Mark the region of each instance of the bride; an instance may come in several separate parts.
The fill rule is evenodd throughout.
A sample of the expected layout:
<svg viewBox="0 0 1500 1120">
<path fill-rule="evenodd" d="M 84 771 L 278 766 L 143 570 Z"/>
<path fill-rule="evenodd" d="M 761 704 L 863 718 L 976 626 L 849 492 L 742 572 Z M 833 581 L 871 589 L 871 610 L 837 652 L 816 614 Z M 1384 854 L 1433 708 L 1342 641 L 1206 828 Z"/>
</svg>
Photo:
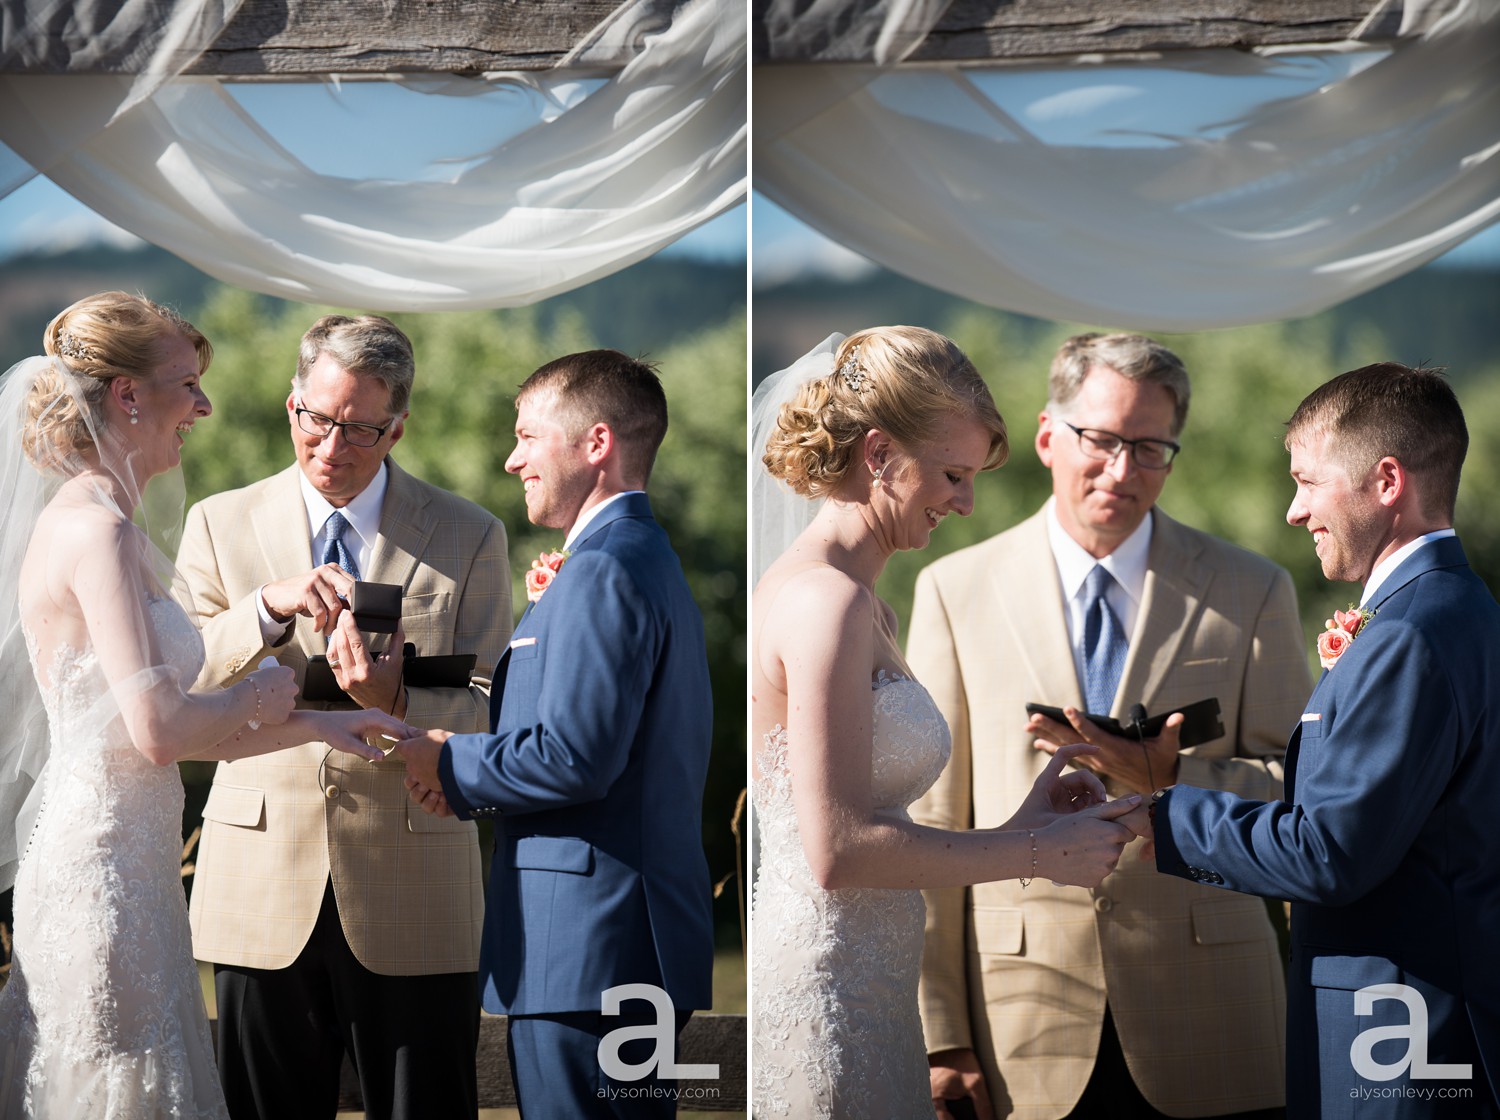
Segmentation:
<svg viewBox="0 0 1500 1120">
<path fill-rule="evenodd" d="M 316 739 L 368 759 L 382 756 L 364 737 L 415 733 L 382 713 L 296 711 L 293 670 L 279 666 L 260 668 L 230 690 L 189 692 L 203 660 L 203 642 L 172 596 L 172 566 L 134 519 L 154 522 L 158 502 L 142 502 L 146 482 L 181 517 L 180 448 L 195 422 L 211 412 L 200 382 L 212 353 L 204 336 L 174 313 L 142 298 L 113 291 L 82 300 L 58 315 L 45 331 L 45 357 L 20 362 L 0 380 L 0 706 L 0 827 L 0 890 L 14 884 L 14 955 L 9 982 L 0 993 L 0 1117 L 227 1117 L 216 1072 L 180 878 L 182 788 L 176 760 L 241 758 Z"/>
<path fill-rule="evenodd" d="M 1003 464 L 1007 454 L 1005 425 L 976 369 L 948 338 L 916 327 L 882 327 L 830 340 L 756 391 L 752 434 L 767 471 L 752 486 L 755 549 L 771 560 L 753 593 L 752 726 L 758 743 L 752 788 L 762 850 L 753 906 L 753 1105 L 757 1117 L 917 1118 L 934 1115 L 916 995 L 925 920 L 920 888 L 1039 876 L 1063 883 L 1095 886 L 1113 869 L 1142 811 L 1138 795 L 1105 804 L 1103 787 L 1091 773 L 1062 768 L 1086 746 L 1060 749 L 1014 817 L 1000 828 L 953 832 L 914 825 L 905 811 L 941 773 L 950 749 L 948 728 L 928 694 L 906 671 L 892 610 L 875 596 L 874 583 L 894 551 L 924 547 L 944 516 L 971 513 L 975 475 Z"/>
</svg>

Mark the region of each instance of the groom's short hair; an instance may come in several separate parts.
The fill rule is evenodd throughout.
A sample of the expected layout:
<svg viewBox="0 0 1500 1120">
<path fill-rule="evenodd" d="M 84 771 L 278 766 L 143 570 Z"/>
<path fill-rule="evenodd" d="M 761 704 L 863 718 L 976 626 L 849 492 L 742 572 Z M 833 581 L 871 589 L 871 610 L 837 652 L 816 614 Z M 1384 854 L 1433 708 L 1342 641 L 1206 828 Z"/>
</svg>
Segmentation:
<svg viewBox="0 0 1500 1120">
<path fill-rule="evenodd" d="M 517 406 L 530 394 L 546 391 L 554 394 L 560 420 L 573 438 L 595 423 L 606 423 L 620 447 L 621 464 L 628 481 L 645 485 L 668 427 L 667 400 L 654 365 L 611 349 L 597 349 L 564 356 L 541 366 L 520 385 L 516 399 Z"/>
<path fill-rule="evenodd" d="M 1412 368 L 1392 361 L 1365 366 L 1333 378 L 1306 396 L 1287 423 L 1286 448 L 1314 433 L 1325 432 L 1334 440 L 1333 448 L 1351 479 L 1360 478 L 1384 456 L 1394 457 L 1419 482 L 1424 513 L 1452 520 L 1469 437 L 1461 407 L 1441 368 Z"/>
</svg>

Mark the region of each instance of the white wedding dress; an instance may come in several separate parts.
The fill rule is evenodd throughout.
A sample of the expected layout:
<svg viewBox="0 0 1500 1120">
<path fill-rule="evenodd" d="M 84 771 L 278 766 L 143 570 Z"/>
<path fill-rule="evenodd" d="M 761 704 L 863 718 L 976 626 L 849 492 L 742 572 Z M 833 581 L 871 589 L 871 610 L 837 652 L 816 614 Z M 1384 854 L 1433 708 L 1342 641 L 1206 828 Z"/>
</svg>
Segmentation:
<svg viewBox="0 0 1500 1120">
<path fill-rule="evenodd" d="M 933 1115 L 917 992 L 924 936 L 925 906 L 918 890 L 849 888 L 825 891 L 813 880 L 798 830 L 789 770 L 787 732 L 778 726 L 765 736 L 752 789 L 760 839 L 760 867 L 753 900 L 753 1113 L 758 1117 L 915 1120 Z M 907 807 L 933 784 L 948 761 L 951 743 L 946 723 L 925 689 L 914 680 L 882 676 L 874 682 L 873 790 L 877 812 L 907 820 Z"/>
<path fill-rule="evenodd" d="M 95 705 L 110 692 L 93 649 L 59 649 L 43 668 L 28 635 L 50 726 L 51 744 L 38 820 L 21 863 L 14 892 L 15 950 L 10 979 L 0 994 L 0 1120 L 33 1117 L 43 1120 L 153 1120 L 157 1118 L 226 1117 L 191 940 L 180 872 L 183 789 L 176 765 L 157 766 L 134 748 L 117 713 L 101 722 Z M 201 638 L 187 615 L 169 599 L 151 599 L 147 612 L 165 660 L 186 682 L 195 679 L 204 655 Z"/>
</svg>

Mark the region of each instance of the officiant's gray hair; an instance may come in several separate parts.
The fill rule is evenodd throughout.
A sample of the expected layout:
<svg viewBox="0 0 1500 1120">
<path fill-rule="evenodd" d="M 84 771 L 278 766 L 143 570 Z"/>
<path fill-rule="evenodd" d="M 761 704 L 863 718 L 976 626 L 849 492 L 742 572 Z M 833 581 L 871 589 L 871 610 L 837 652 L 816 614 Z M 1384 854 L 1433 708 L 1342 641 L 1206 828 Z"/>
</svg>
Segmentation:
<svg viewBox="0 0 1500 1120">
<path fill-rule="evenodd" d="M 344 371 L 378 379 L 388 390 L 392 415 L 401 416 L 407 412 L 415 373 L 414 353 L 410 338 L 388 318 L 375 315 L 358 316 L 327 315 L 315 322 L 301 339 L 294 383 L 299 391 L 305 390 L 308 373 L 321 354 L 327 353 Z"/>
<path fill-rule="evenodd" d="M 1140 334 L 1091 332 L 1073 336 L 1064 342 L 1053 359 L 1049 379 L 1048 412 L 1067 414 L 1069 405 L 1077 397 L 1090 371 L 1097 366 L 1105 366 L 1134 381 L 1158 385 L 1167 390 L 1174 402 L 1173 438 L 1179 435 L 1185 426 L 1191 397 L 1191 385 L 1182 361 L 1174 352 L 1156 340 Z"/>
<path fill-rule="evenodd" d="M 869 328 L 846 337 L 834 354 L 832 373 L 806 381 L 782 407 L 762 460 L 772 476 L 786 482 L 796 494 L 817 499 L 835 492 L 863 452 L 865 434 L 878 428 L 905 450 L 914 451 L 937 437 L 943 424 L 955 415 L 976 420 L 990 432 L 990 448 L 982 469 L 994 469 L 1007 461 L 1009 448 L 1006 426 L 982 377 L 962 350 L 949 338 L 924 328 L 903 326 Z"/>
</svg>

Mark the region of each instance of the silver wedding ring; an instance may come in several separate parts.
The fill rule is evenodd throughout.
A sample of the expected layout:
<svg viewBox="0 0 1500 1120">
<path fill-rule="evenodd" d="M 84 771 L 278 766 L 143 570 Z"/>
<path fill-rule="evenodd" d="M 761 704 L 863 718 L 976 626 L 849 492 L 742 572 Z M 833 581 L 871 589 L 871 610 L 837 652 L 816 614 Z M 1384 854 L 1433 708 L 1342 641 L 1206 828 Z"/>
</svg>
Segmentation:
<svg viewBox="0 0 1500 1120">
<path fill-rule="evenodd" d="M 330 666 L 336 668 L 340 663 L 336 657 L 330 656 L 327 659 Z"/>
</svg>

